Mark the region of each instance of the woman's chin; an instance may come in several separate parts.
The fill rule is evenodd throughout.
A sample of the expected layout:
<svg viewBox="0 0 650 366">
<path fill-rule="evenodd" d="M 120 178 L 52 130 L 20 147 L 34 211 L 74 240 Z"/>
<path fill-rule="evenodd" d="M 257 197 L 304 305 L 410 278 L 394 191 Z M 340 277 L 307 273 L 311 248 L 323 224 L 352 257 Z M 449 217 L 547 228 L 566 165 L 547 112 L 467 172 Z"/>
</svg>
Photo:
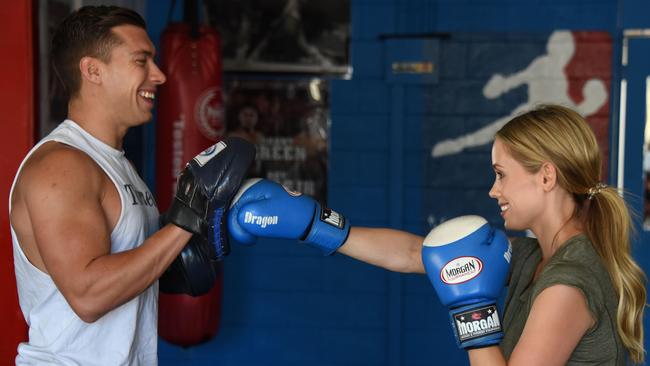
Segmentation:
<svg viewBox="0 0 650 366">
<path fill-rule="evenodd" d="M 508 230 L 515 231 L 521 231 L 526 229 L 521 225 L 518 225 L 510 220 L 505 220 L 504 223 L 504 228 Z"/>
</svg>

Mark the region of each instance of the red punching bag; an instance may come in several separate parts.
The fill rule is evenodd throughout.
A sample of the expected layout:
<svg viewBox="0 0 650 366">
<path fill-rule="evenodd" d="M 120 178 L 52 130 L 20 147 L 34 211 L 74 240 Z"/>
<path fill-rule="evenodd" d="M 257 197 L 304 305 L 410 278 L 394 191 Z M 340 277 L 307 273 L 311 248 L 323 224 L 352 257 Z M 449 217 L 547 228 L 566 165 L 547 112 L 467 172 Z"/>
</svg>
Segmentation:
<svg viewBox="0 0 650 366">
<path fill-rule="evenodd" d="M 198 27 L 196 22 L 170 24 L 163 33 L 161 41 L 161 67 L 168 80 L 161 88 L 158 108 L 156 166 L 157 198 L 161 213 L 168 209 L 176 187 L 176 178 L 187 161 L 209 146 L 222 138 L 224 132 L 223 105 L 221 90 L 222 72 L 220 50 L 220 40 L 215 30 L 207 26 Z M 206 295 L 194 297 L 186 295 L 159 293 L 159 335 L 168 342 L 184 346 L 194 345 L 210 338 L 216 333 L 220 318 L 222 291 L 222 271 L 215 285 Z M 186 17 L 189 12 L 186 5 Z"/>
</svg>

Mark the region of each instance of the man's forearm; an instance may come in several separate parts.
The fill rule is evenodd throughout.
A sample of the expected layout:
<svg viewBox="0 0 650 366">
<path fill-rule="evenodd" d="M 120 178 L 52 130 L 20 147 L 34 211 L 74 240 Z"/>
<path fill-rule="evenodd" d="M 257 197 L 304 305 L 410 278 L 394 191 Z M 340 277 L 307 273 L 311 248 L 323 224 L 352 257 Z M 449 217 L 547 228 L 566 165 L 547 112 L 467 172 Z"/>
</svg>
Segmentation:
<svg viewBox="0 0 650 366">
<path fill-rule="evenodd" d="M 113 309 L 131 300 L 157 280 L 164 271 L 171 263 L 191 237 L 190 233 L 173 225 L 169 224 L 151 236 L 140 246 L 132 250 L 100 256 L 91 261 L 80 275 L 82 285 L 64 295 L 79 317 L 86 322 L 93 322 Z"/>
</svg>

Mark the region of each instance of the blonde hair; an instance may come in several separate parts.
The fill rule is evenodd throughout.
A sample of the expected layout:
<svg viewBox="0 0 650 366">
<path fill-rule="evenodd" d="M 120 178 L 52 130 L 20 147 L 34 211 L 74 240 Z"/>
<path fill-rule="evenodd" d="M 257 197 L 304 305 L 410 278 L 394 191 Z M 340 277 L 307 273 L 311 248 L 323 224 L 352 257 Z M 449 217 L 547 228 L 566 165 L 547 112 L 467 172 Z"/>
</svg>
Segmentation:
<svg viewBox="0 0 650 366">
<path fill-rule="evenodd" d="M 627 205 L 617 190 L 612 187 L 600 185 L 601 169 L 601 158 L 597 142 L 593 132 L 583 118 L 576 111 L 557 105 L 543 105 L 515 118 L 506 124 L 496 135 L 507 147 L 514 158 L 518 161 L 530 172 L 538 172 L 544 162 L 550 162 L 556 167 L 558 184 L 572 194 L 576 202 L 578 212 L 582 214 L 585 233 L 590 238 L 596 251 L 603 261 L 608 271 L 615 290 L 618 295 L 617 330 L 634 363 L 643 363 L 645 356 L 643 341 L 643 314 L 646 303 L 645 274 L 632 257 L 630 245 L 631 218 Z"/>
</svg>

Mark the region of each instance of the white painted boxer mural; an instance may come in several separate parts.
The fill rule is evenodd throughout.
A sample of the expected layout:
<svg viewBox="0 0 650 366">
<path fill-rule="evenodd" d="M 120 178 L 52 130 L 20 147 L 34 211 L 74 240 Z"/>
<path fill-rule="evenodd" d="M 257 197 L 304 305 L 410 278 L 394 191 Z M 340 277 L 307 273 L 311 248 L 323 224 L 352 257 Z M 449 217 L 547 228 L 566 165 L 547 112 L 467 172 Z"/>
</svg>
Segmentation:
<svg viewBox="0 0 650 366">
<path fill-rule="evenodd" d="M 528 101 L 515 107 L 509 115 L 497 119 L 491 123 L 479 129 L 457 137 L 444 140 L 435 144 L 431 151 L 433 158 L 458 153 L 467 148 L 486 144 L 492 142 L 495 134 L 504 124 L 517 115 L 541 103 L 555 103 L 573 108 L 587 118 L 600 110 L 606 103 L 608 99 L 608 87 L 603 79 L 597 77 L 586 80 L 582 88 L 582 100 L 575 100 L 570 94 L 569 86 L 570 80 L 566 68 L 576 53 L 576 42 L 573 34 L 568 31 L 555 31 L 549 36 L 546 48 L 547 52 L 534 59 L 527 68 L 519 72 L 505 76 L 500 73 L 493 74 L 484 87 L 482 93 L 486 99 L 497 99 L 512 89 L 527 84 Z"/>
<path fill-rule="evenodd" d="M 609 147 L 609 98 L 612 70 L 612 38 L 607 32 L 583 32 L 556 31 L 548 33 L 454 33 L 440 43 L 439 82 L 423 88 L 422 111 L 413 112 L 419 105 L 419 98 L 408 111 L 422 114 L 422 182 L 423 216 L 429 227 L 434 226 L 448 218 L 468 214 L 479 214 L 498 226 L 502 221 L 492 199 L 487 194 L 494 179 L 490 155 L 491 145 L 496 131 L 512 118 L 523 111 L 542 103 L 557 103 L 576 109 L 585 117 L 594 131 L 601 149 L 603 161 L 603 179 L 607 179 Z"/>
</svg>

